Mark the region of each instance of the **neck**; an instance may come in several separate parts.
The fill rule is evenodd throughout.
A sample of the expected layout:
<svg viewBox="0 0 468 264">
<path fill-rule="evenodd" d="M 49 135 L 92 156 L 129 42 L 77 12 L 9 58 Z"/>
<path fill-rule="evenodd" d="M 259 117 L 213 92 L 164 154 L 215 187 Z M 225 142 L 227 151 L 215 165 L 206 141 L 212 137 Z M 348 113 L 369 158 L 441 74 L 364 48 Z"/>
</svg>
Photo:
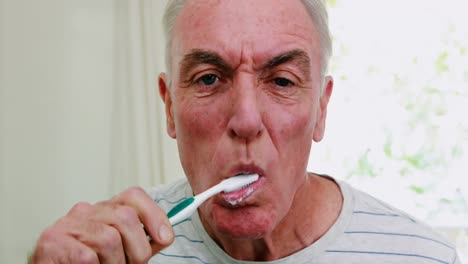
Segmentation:
<svg viewBox="0 0 468 264">
<path fill-rule="evenodd" d="M 335 222 L 338 217 L 342 207 L 343 202 L 340 190 L 336 183 L 328 179 L 311 174 L 306 177 L 305 182 L 297 191 L 291 206 L 287 214 L 272 231 L 272 232 L 258 239 L 252 240 L 234 240 L 213 234 L 209 234 L 227 254 L 236 259 L 242 260 L 261 261 L 269 261 L 279 259 L 285 257 L 303 249 L 315 242 L 326 233 Z M 208 226 L 204 223 L 205 229 Z"/>
</svg>

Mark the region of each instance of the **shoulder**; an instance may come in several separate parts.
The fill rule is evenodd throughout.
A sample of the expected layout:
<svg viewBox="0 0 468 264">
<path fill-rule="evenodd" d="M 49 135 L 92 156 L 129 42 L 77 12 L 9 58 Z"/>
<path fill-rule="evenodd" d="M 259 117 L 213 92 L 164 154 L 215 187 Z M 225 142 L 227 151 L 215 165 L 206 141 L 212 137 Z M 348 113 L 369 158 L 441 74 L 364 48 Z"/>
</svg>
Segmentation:
<svg viewBox="0 0 468 264">
<path fill-rule="evenodd" d="M 147 190 L 147 192 L 154 201 L 157 202 L 159 206 L 166 210 L 171 208 L 181 201 L 191 196 L 191 189 L 188 181 L 184 178 L 167 184 L 153 187 Z"/>
<path fill-rule="evenodd" d="M 421 263 L 414 261 L 419 260 L 423 261 L 432 260 L 441 263 L 454 263 L 456 259 L 456 251 L 454 246 L 432 228 L 426 224 L 416 219 L 409 214 L 402 211 L 368 194 L 358 190 L 343 182 L 338 182 L 344 194 L 347 192 L 349 197 L 344 197 L 353 200 L 353 207 L 348 225 L 342 237 L 343 238 L 341 248 L 336 250 L 355 252 L 354 254 L 371 255 L 392 258 L 407 258 L 408 260 L 399 263 Z"/>
</svg>

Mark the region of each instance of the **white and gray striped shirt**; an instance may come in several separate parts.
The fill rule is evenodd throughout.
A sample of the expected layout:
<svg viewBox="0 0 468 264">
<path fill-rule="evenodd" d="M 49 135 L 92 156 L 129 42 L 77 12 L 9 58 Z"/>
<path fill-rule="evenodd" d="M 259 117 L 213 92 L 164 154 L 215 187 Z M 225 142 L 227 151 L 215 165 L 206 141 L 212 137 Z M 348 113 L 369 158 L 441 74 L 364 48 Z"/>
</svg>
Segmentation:
<svg viewBox="0 0 468 264">
<path fill-rule="evenodd" d="M 356 263 L 363 264 L 374 263 L 449 264 L 460 264 L 455 248 L 438 234 L 426 225 L 414 219 L 407 214 L 384 203 L 371 196 L 353 188 L 343 181 L 337 181 L 341 189 L 344 200 L 343 207 L 339 217 L 336 222 L 325 235 L 311 245 L 285 258 L 273 261 L 261 263 L 280 264 L 319 264 Z M 260 263 L 260 262 L 243 261 L 235 260 L 225 253 L 206 233 L 200 221 L 199 217 L 196 212 L 191 218 L 175 226 L 174 230 L 176 235 L 174 244 L 153 257 L 149 263 L 174 264 L 188 263 L 199 264 L 216 264 L 220 263 L 239 264 Z M 168 211 L 178 202 L 193 195 L 189 185 L 185 179 L 163 187 L 153 189 L 149 192 L 153 199 L 164 209 Z"/>
</svg>

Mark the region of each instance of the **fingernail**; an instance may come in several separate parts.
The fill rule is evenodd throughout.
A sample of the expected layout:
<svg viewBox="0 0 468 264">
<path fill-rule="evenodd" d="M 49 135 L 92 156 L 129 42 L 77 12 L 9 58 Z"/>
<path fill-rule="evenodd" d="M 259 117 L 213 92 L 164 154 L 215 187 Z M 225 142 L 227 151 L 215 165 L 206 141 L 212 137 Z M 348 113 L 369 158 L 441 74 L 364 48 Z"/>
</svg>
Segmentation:
<svg viewBox="0 0 468 264">
<path fill-rule="evenodd" d="M 162 242 L 167 242 L 171 241 L 173 234 L 172 236 L 172 231 L 170 229 L 167 225 L 161 225 L 159 229 L 159 236 Z"/>
</svg>

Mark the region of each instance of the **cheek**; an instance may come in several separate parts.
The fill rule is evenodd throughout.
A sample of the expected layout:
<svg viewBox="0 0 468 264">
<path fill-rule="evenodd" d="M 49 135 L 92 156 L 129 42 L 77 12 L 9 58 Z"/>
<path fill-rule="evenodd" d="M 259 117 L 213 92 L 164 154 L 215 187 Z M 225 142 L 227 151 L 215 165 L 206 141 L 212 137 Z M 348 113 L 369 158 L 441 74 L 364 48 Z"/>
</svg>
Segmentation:
<svg viewBox="0 0 468 264">
<path fill-rule="evenodd" d="M 278 160 L 273 166 L 273 170 L 278 172 L 274 185 L 277 189 L 275 192 L 277 196 L 289 201 L 303 180 L 303 176 L 307 169 L 308 160 L 312 142 L 314 127 L 314 118 L 313 111 L 310 107 L 299 109 L 299 106 L 289 111 L 284 111 L 279 114 L 270 116 L 268 121 L 273 129 L 270 130 L 271 139 L 277 150 Z M 289 175 L 289 180 L 284 180 L 285 175 Z"/>
<path fill-rule="evenodd" d="M 226 122 L 220 107 L 215 104 L 208 104 L 198 105 L 188 102 L 183 102 L 178 105 L 175 121 L 176 125 L 177 136 L 181 136 L 184 142 L 189 141 L 186 143 L 203 143 L 204 140 L 209 140 L 213 143 L 213 136 L 222 132 Z"/>
<path fill-rule="evenodd" d="M 216 153 L 221 138 L 224 132 L 225 121 L 222 113 L 213 105 L 200 107 L 201 106 L 194 106 L 188 103 L 180 103 L 176 109 L 175 114 L 175 125 L 177 136 L 177 143 L 180 159 L 186 175 L 191 183 L 194 191 L 206 189 L 205 183 L 198 181 L 195 182 L 190 179 L 201 179 L 196 175 L 207 175 L 211 165 L 213 164 L 212 160 Z"/>
<path fill-rule="evenodd" d="M 313 110 L 311 107 L 296 107 L 283 111 L 278 114 L 268 114 L 265 118 L 266 126 L 270 128 L 270 134 L 273 142 L 279 149 L 279 153 L 283 156 L 288 155 L 286 156 L 292 157 L 290 155 L 295 152 L 303 152 L 310 148 L 309 146 L 312 142 L 315 120 Z"/>
</svg>

